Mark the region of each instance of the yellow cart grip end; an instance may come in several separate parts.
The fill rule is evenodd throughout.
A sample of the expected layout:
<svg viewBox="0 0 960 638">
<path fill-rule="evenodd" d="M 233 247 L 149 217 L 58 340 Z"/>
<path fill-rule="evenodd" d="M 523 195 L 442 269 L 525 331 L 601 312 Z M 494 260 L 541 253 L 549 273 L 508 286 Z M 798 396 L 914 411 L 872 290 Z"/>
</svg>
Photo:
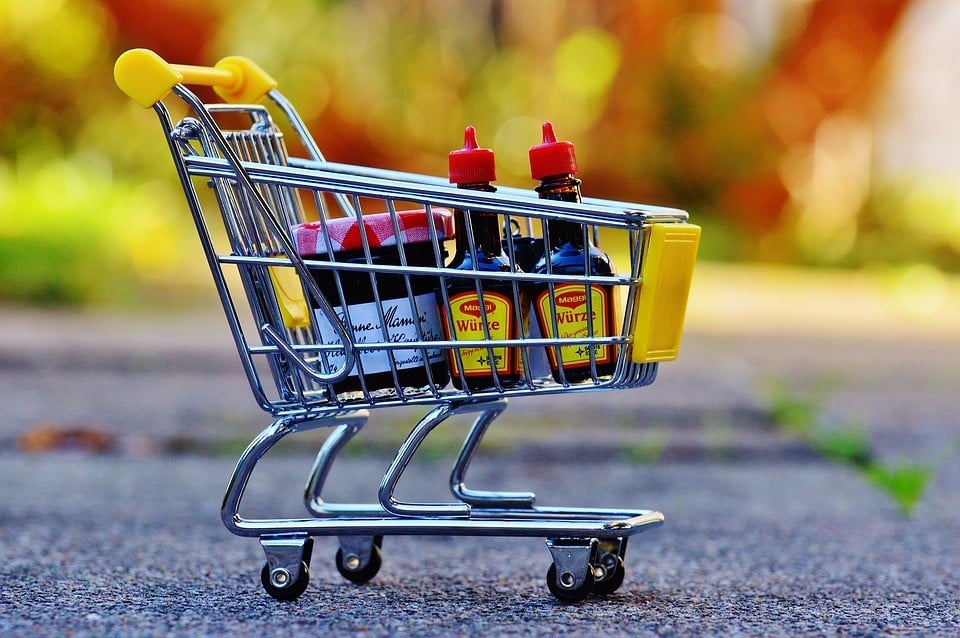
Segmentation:
<svg viewBox="0 0 960 638">
<path fill-rule="evenodd" d="M 149 108 L 164 98 L 174 86 L 183 80 L 183 75 L 153 51 L 146 49 L 132 49 L 125 52 L 117 59 L 114 69 L 114 79 L 119 88 L 138 104 L 145 108 Z"/>
<path fill-rule="evenodd" d="M 215 66 L 216 69 L 229 72 L 232 76 L 234 81 L 230 86 L 214 85 L 214 91 L 225 100 L 231 103 L 258 103 L 272 90 L 277 87 L 277 82 L 259 66 L 248 58 L 237 56 L 231 56 L 220 60 Z"/>
</svg>

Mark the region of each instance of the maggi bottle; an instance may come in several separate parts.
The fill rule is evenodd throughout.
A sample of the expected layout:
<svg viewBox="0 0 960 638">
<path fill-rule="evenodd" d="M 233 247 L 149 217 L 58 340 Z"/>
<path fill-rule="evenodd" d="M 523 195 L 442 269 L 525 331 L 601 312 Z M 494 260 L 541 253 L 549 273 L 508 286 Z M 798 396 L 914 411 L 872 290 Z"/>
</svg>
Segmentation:
<svg viewBox="0 0 960 638">
<path fill-rule="evenodd" d="M 441 301 L 442 324 L 447 339 L 472 341 L 516 339 L 520 336 L 519 311 L 514 285 L 505 280 L 449 276 L 446 285 L 449 307 Z M 456 251 L 447 268 L 464 271 L 518 272 L 502 249 L 498 214 L 455 209 Z M 519 347 L 470 346 L 448 350 L 452 384 L 459 389 L 479 390 L 514 386 L 524 375 Z M 496 179 L 493 150 L 478 147 L 474 127 L 470 126 L 465 129 L 464 147 L 449 154 L 449 180 L 460 188 L 492 192 L 496 190 L 490 183 Z"/>
<path fill-rule="evenodd" d="M 535 288 L 533 305 L 541 335 L 545 338 L 576 339 L 607 337 L 615 335 L 617 330 L 617 316 L 614 285 L 555 283 L 551 294 L 550 286 L 543 284 Z M 547 222 L 548 244 L 545 255 L 533 268 L 536 273 L 559 275 L 614 275 L 614 269 L 608 256 L 590 242 L 583 223 L 552 219 Z M 580 203 L 581 198 L 574 145 L 567 141 L 557 141 L 551 122 L 544 122 L 542 129 L 542 144 L 530 148 L 529 155 L 532 177 L 542 183 L 535 189 L 541 198 Z M 559 347 L 547 346 L 547 355 L 555 381 L 573 383 L 592 379 L 594 364 L 597 377 L 609 376 L 614 372 L 616 361 L 616 347 L 612 345 L 595 345 L 576 343 Z"/>
</svg>

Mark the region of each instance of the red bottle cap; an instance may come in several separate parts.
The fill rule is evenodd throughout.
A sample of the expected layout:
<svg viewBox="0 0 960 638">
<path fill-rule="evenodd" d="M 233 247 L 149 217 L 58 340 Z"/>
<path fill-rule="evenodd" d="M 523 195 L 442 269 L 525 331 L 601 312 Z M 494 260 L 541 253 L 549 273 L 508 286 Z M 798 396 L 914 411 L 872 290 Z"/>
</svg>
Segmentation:
<svg viewBox="0 0 960 638">
<path fill-rule="evenodd" d="M 529 151 L 529 157 L 532 177 L 537 180 L 541 180 L 546 177 L 560 175 L 576 175 L 577 167 L 574 145 L 568 141 L 557 141 L 552 124 L 547 120 L 542 126 L 542 143 L 532 147 Z"/>
<path fill-rule="evenodd" d="M 496 177 L 494 153 L 491 149 L 479 148 L 476 137 L 476 129 L 472 126 L 467 126 L 464 135 L 464 145 L 462 149 L 452 151 L 449 155 L 449 182 L 457 184 L 483 183 L 495 181 Z"/>
</svg>

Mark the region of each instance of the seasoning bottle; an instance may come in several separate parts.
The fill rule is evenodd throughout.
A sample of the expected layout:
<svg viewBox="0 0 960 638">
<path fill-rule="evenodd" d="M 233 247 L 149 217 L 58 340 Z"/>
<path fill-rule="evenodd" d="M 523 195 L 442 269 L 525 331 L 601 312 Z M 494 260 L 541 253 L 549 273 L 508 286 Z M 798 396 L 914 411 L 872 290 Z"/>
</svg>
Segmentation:
<svg viewBox="0 0 960 638">
<path fill-rule="evenodd" d="M 518 304 L 520 294 L 517 287 L 505 280 L 447 276 L 446 290 L 449 307 L 441 300 L 442 324 L 447 340 L 469 340 L 473 341 L 515 339 L 520 335 Z M 454 221 L 456 236 L 455 253 L 447 268 L 460 271 L 519 272 L 502 249 L 498 214 L 454 209 Z M 515 385 L 523 377 L 523 365 L 519 347 L 459 347 L 447 351 L 452 383 L 456 388 L 474 391 Z M 496 179 L 494 154 L 491 149 L 479 148 L 474 127 L 465 128 L 464 147 L 449 154 L 449 180 L 459 188 L 491 192 L 497 190 L 489 183 Z"/>
<path fill-rule="evenodd" d="M 566 283 L 555 283 L 552 287 L 545 283 L 535 287 L 533 305 L 541 335 L 545 338 L 578 339 L 609 337 L 617 334 L 616 294 L 613 285 Z M 548 245 L 544 255 L 533 268 L 538 274 L 603 276 L 615 274 L 609 257 L 590 242 L 584 224 L 556 219 L 547 222 Z M 529 154 L 532 177 L 541 183 L 536 188 L 540 198 L 579 203 L 581 197 L 574 146 L 569 141 L 557 141 L 551 122 L 544 122 L 542 129 L 542 143 L 531 148 Z M 597 378 L 613 374 L 616 363 L 616 347 L 612 345 L 595 345 L 576 343 L 558 347 L 550 346 L 546 348 L 553 378 L 560 383 L 572 383 L 594 379 L 593 365 Z"/>
</svg>

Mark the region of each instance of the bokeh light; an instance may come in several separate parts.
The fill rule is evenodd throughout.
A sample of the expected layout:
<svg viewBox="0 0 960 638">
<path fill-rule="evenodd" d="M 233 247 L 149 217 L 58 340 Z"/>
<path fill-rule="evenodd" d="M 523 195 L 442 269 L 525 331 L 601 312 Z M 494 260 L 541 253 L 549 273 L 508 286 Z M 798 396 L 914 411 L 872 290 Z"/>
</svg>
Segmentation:
<svg viewBox="0 0 960 638">
<path fill-rule="evenodd" d="M 894 266 L 960 270 L 960 127 L 948 126 L 960 87 L 950 66 L 960 12 L 947 3 L 901 0 L 866 4 L 810 0 L 770 3 L 729 0 L 599 2 L 555 0 L 534 5 L 518 0 L 419 0 L 403 3 L 248 0 L 128 2 L 124 0 L 0 0 L 0 154 L 0 299 L 57 303 L 138 302 L 203 281 L 203 270 L 164 142 L 151 114 L 131 103 L 112 85 L 112 63 L 127 47 L 148 46 L 175 63 L 208 64 L 235 53 L 253 58 L 278 79 L 281 89 L 301 111 L 327 157 L 336 161 L 445 176 L 447 152 L 461 143 L 463 128 L 471 123 L 497 155 L 500 183 L 532 189 L 526 153 L 548 118 L 576 146 L 586 195 L 685 207 L 705 226 L 703 258 L 851 267 Z M 928 270 L 909 279 L 927 291 L 935 289 Z"/>
</svg>

